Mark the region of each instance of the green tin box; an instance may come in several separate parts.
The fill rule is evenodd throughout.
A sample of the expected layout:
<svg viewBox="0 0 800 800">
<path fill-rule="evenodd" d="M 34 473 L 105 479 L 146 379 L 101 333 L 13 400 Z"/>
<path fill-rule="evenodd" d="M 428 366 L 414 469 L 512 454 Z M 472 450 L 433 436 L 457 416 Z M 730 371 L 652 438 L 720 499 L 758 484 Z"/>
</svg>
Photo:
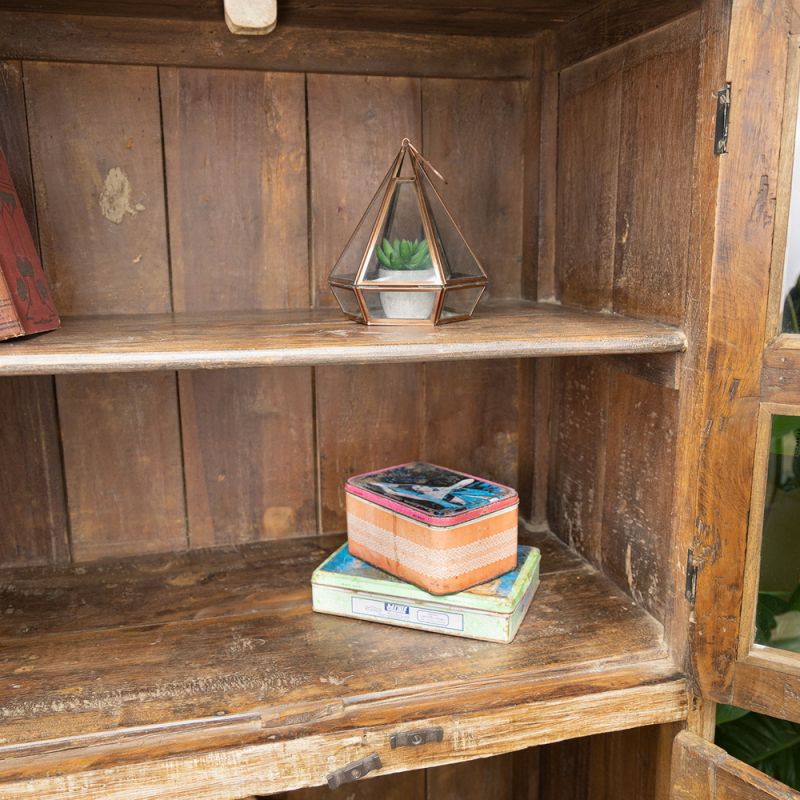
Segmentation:
<svg viewBox="0 0 800 800">
<path fill-rule="evenodd" d="M 352 556 L 346 543 L 336 551 L 315 570 L 312 576 L 313 609 L 318 612 L 482 640 L 507 643 L 512 641 L 527 611 L 539 583 L 540 551 L 533 547 L 518 545 L 517 567 L 490 582 L 450 595 L 434 595 L 390 575 Z"/>
</svg>

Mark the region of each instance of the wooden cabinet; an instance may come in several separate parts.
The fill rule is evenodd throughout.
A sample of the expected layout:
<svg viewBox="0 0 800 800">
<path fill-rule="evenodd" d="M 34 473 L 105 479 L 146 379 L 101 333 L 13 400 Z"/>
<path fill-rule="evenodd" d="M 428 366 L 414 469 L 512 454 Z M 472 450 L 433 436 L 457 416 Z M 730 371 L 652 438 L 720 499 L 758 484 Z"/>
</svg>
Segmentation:
<svg viewBox="0 0 800 800">
<path fill-rule="evenodd" d="M 354 795 L 422 798 L 721 798 L 793 796 L 710 745 L 714 702 L 732 702 L 800 721 L 800 668 L 793 657 L 761 652 L 750 636 L 759 528 L 750 512 L 763 460 L 763 421 L 774 403 L 800 407 L 797 343 L 773 335 L 786 213 L 797 88 L 795 10 L 779 0 L 537 3 L 279 3 L 278 29 L 266 37 L 236 37 L 225 29 L 220 2 L 41 2 L 5 2 L 0 13 L 0 135 L 65 323 L 55 333 L 0 345 L 0 798 L 202 798 L 228 800 L 286 793 L 295 800 L 317 797 L 328 775 L 351 765 Z M 541 588 L 514 644 L 494 645 L 312 614 L 310 573 L 341 541 L 346 476 L 417 457 L 514 484 L 521 495 L 522 538 L 543 548 Z M 471 321 L 437 329 L 363 328 L 335 312 L 326 277 L 404 136 L 410 137 L 449 180 L 442 191 L 489 274 L 488 298 Z M 391 747 L 394 734 L 442 730 L 420 746 Z"/>
</svg>

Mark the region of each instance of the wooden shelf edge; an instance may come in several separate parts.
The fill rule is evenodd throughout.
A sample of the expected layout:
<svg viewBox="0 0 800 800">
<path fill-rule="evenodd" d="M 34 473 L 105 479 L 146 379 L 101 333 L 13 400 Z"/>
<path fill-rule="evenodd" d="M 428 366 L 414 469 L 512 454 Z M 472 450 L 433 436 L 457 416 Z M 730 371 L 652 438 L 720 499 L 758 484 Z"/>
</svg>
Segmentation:
<svg viewBox="0 0 800 800">
<path fill-rule="evenodd" d="M 687 341 L 681 329 L 654 322 L 565 308 L 552 304 L 519 301 L 488 304 L 470 321 L 433 328 L 417 326 L 372 328 L 349 321 L 335 311 L 269 312 L 242 314 L 171 314 L 64 318 L 62 329 L 27 339 L 0 343 L 0 375 L 60 374 L 86 372 L 171 370 L 269 366 L 312 366 L 316 365 L 594 355 L 676 354 L 686 349 Z"/>
<path fill-rule="evenodd" d="M 673 672 L 667 660 L 660 663 L 664 673 L 661 678 L 618 689 L 605 688 L 603 679 L 593 678 L 604 690 L 575 695 L 567 684 L 553 697 L 544 696 L 502 708 L 456 715 L 423 717 L 385 724 L 315 734 L 280 736 L 268 729 L 262 732 L 260 742 L 238 746 L 230 740 L 217 749 L 164 757 L 164 731 L 148 743 L 152 750 L 127 763 L 97 768 L 109 751 L 73 753 L 73 763 L 68 768 L 0 783 L 0 800 L 34 800 L 72 796 L 69 791 L 89 800 L 127 800 L 133 791 L 138 800 L 154 800 L 165 796 L 203 800 L 232 800 L 253 794 L 263 795 L 323 784 L 332 762 L 345 764 L 379 751 L 384 765 L 375 776 L 475 759 L 582 736 L 684 720 L 688 717 L 689 691 L 687 679 Z M 443 725 L 448 732 L 441 744 L 434 743 L 421 748 L 389 749 L 389 737 L 399 730 Z M 75 770 L 82 764 L 90 768 Z M 659 669 L 653 663 L 646 668 Z"/>
</svg>

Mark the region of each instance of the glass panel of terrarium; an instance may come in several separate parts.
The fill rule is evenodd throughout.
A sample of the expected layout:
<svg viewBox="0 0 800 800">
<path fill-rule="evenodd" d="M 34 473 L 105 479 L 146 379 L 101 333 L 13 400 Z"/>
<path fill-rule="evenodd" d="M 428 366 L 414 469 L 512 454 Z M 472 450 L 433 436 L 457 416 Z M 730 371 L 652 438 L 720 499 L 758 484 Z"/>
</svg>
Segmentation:
<svg viewBox="0 0 800 800">
<path fill-rule="evenodd" d="M 363 319 L 361 309 L 353 289 L 336 286 L 331 286 L 332 291 L 343 312 L 358 319 Z"/>
<path fill-rule="evenodd" d="M 368 322 L 384 322 L 395 321 L 408 322 L 433 321 L 439 295 L 441 290 L 435 287 L 417 291 L 396 289 L 390 290 L 378 290 L 374 288 L 364 288 L 360 290 L 366 306 Z"/>
<path fill-rule="evenodd" d="M 434 236 L 436 237 L 442 257 L 442 267 L 447 281 L 462 278 L 484 278 L 485 274 L 481 267 L 424 171 L 419 169 L 421 188 L 430 212 Z"/>
<path fill-rule="evenodd" d="M 800 653 L 800 416 L 774 415 L 771 422 L 770 448 L 765 495 L 755 642 L 762 645 Z"/>
<path fill-rule="evenodd" d="M 450 318 L 459 318 L 471 316 L 482 293 L 484 287 L 479 287 L 451 288 L 446 289 L 444 303 L 440 319 L 443 323 Z"/>
<path fill-rule="evenodd" d="M 359 282 L 382 284 L 441 284 L 434 267 L 425 233 L 414 180 L 401 178 L 396 181 L 375 246 L 369 256 L 367 270 Z"/>
<path fill-rule="evenodd" d="M 370 238 L 378 218 L 379 212 L 389 184 L 391 175 L 396 165 L 396 161 L 386 174 L 379 188 L 370 203 L 330 274 L 330 278 L 346 282 L 354 282 L 363 258 L 370 242 Z"/>
</svg>

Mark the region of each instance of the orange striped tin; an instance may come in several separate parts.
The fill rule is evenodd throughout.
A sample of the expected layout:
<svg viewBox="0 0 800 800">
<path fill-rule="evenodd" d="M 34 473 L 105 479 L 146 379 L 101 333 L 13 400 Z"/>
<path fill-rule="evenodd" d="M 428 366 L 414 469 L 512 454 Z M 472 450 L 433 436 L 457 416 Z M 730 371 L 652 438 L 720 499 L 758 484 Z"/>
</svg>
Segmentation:
<svg viewBox="0 0 800 800">
<path fill-rule="evenodd" d="M 436 595 L 449 594 L 489 581 L 514 568 L 517 556 L 518 495 L 513 489 L 478 477 L 426 463 L 416 462 L 356 476 L 346 482 L 346 496 L 349 551 L 358 558 Z"/>
</svg>

